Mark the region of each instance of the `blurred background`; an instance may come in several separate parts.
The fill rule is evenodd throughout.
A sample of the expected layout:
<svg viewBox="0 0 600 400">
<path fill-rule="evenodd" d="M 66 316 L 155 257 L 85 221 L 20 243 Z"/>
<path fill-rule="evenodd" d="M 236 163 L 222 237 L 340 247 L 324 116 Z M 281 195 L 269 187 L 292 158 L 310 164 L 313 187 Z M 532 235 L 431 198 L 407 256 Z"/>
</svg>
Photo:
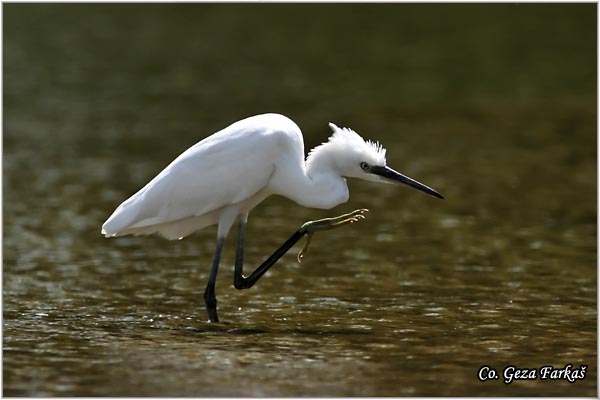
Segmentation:
<svg viewBox="0 0 600 400">
<path fill-rule="evenodd" d="M 3 52 L 3 392 L 5 396 L 480 396 L 597 395 L 597 242 L 596 231 L 597 4 L 94 4 L 5 4 Z M 210 227 L 179 242 L 153 237 L 102 238 L 99 228 L 116 207 L 145 184 L 186 148 L 238 119 L 263 112 L 285 113 L 303 129 L 306 151 L 329 137 L 328 121 L 347 126 L 387 147 L 387 164 L 445 194 L 443 202 L 408 188 L 350 181 L 351 201 L 330 211 L 305 209 L 284 198 L 270 197 L 250 215 L 246 251 L 246 272 L 261 262 L 303 222 L 365 207 L 371 210 L 365 222 L 316 236 L 302 266 L 289 253 L 251 290 L 239 292 L 232 287 L 233 234 L 227 242 L 217 287 L 221 324 L 208 324 L 202 297 L 214 249 L 216 230 Z M 487 364 L 500 372 L 508 365 L 529 368 L 588 365 L 586 379 L 579 381 L 478 381 L 477 370 Z"/>
</svg>

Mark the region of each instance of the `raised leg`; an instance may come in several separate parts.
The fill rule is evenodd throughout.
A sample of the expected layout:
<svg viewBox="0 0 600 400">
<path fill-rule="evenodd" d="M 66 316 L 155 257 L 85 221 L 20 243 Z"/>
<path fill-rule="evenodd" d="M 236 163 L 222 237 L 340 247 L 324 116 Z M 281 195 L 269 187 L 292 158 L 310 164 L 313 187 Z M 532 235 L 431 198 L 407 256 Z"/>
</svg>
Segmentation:
<svg viewBox="0 0 600 400">
<path fill-rule="evenodd" d="M 207 286 L 204 295 L 205 303 L 209 318 L 211 322 L 218 322 L 217 305 L 217 301 L 215 291 L 215 287 L 216 279 L 222 251 L 224 243 L 224 237 L 218 238 L 216 250 Z"/>
<path fill-rule="evenodd" d="M 350 223 L 356 222 L 364 218 L 364 213 L 369 210 L 361 209 L 348 214 L 333 218 L 328 218 L 315 221 L 310 221 L 302 225 L 297 231 L 292 234 L 289 239 L 246 278 L 243 274 L 243 257 L 245 234 L 245 220 L 240 220 L 238 231 L 238 236 L 236 254 L 236 259 L 234 273 L 234 286 L 238 289 L 247 289 L 253 286 L 286 252 L 304 236 L 308 235 L 307 242 L 298 256 L 298 261 L 302 257 L 307 250 L 312 234 L 317 231 L 333 229 L 344 225 Z"/>
<path fill-rule="evenodd" d="M 253 272 L 247 278 L 243 274 L 243 255 L 245 226 L 245 222 L 240 222 L 239 227 L 235 267 L 234 272 L 234 286 L 238 289 L 247 289 L 253 286 L 268 270 L 274 264 L 296 243 L 305 235 L 300 229 L 297 231 L 279 248 Z"/>
<path fill-rule="evenodd" d="M 328 230 L 337 228 L 347 224 L 357 222 L 365 218 L 364 213 L 368 212 L 368 209 L 358 209 L 350 213 L 341 215 L 341 216 L 313 221 L 309 221 L 301 226 L 300 230 L 304 231 L 307 236 L 305 244 L 297 256 L 297 261 L 300 263 L 305 254 L 308 250 L 314 232 L 322 230 Z"/>
</svg>

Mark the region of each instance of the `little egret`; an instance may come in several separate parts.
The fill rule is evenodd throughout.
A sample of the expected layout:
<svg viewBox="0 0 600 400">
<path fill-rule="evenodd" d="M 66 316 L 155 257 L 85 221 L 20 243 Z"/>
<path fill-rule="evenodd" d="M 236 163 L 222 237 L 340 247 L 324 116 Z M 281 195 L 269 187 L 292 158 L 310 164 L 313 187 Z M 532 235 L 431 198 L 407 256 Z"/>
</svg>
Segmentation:
<svg viewBox="0 0 600 400">
<path fill-rule="evenodd" d="M 218 322 L 215 282 L 225 238 L 235 221 L 239 219 L 234 274 L 234 286 L 238 289 L 247 289 L 253 286 L 267 270 L 297 242 L 307 234 L 306 244 L 298 256 L 298 261 L 307 249 L 313 232 L 336 228 L 362 219 L 366 210 L 362 209 L 341 216 L 306 222 L 278 249 L 247 277 L 243 275 L 243 260 L 245 229 L 249 211 L 270 195 L 282 195 L 305 207 L 329 209 L 350 199 L 345 177 L 385 183 L 402 183 L 436 197 L 444 199 L 438 192 L 386 166 L 385 150 L 380 144 L 365 140 L 351 129 L 338 127 L 330 122 L 333 134 L 328 141 L 312 149 L 304 161 L 304 145 L 301 130 L 293 121 L 282 115 L 272 113 L 253 116 L 239 121 L 197 143 L 179 156 L 145 186 L 119 206 L 102 226 L 102 234 L 109 237 L 131 234 L 138 235 L 158 233 L 168 239 L 180 239 L 204 227 L 218 224 L 216 250 L 204 296 L 210 322 Z"/>
</svg>

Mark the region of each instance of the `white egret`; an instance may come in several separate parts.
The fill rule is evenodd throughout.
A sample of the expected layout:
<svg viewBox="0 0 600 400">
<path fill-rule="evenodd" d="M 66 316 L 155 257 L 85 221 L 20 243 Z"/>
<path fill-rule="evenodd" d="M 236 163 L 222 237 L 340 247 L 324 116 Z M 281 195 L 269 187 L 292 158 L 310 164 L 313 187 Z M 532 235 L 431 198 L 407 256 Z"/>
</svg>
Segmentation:
<svg viewBox="0 0 600 400">
<path fill-rule="evenodd" d="M 270 195 L 276 194 L 284 196 L 305 207 L 329 209 L 350 199 L 345 177 L 388 183 L 402 183 L 439 198 L 444 197 L 434 190 L 387 167 L 385 156 L 386 151 L 380 144 L 365 140 L 351 129 L 338 127 L 330 122 L 333 134 L 328 141 L 312 149 L 305 160 L 303 137 L 300 129 L 293 121 L 282 115 L 272 113 L 254 116 L 241 120 L 206 138 L 185 151 L 145 186 L 119 206 L 102 226 L 102 233 L 107 237 L 131 234 L 138 235 L 158 233 L 168 239 L 180 239 L 204 227 L 218 224 L 216 250 L 204 296 L 210 321 L 218 322 L 215 283 L 224 241 L 234 222 L 239 219 L 234 275 L 234 286 L 238 289 L 249 289 L 273 264 L 304 236 L 308 235 L 307 242 L 299 256 L 306 250 L 312 234 L 316 231 L 335 228 L 361 219 L 366 210 L 362 209 L 338 217 L 306 222 L 291 237 L 248 277 L 242 275 L 245 228 L 250 210 Z"/>
</svg>

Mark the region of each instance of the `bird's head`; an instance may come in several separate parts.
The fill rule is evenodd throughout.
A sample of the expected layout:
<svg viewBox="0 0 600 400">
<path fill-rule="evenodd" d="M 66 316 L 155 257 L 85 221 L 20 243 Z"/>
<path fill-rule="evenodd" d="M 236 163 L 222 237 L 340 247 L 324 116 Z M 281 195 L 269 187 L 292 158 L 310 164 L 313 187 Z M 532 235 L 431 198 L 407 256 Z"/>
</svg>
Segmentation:
<svg viewBox="0 0 600 400">
<path fill-rule="evenodd" d="M 392 169 L 386 165 L 386 150 L 379 142 L 365 141 L 359 134 L 348 128 L 340 128 L 334 124 L 330 123 L 333 134 L 328 141 L 312 150 L 306 163 L 310 165 L 311 159 L 317 153 L 325 153 L 335 169 L 343 176 L 377 182 L 396 184 L 404 184 L 438 198 L 444 198 L 440 193 Z"/>
</svg>

